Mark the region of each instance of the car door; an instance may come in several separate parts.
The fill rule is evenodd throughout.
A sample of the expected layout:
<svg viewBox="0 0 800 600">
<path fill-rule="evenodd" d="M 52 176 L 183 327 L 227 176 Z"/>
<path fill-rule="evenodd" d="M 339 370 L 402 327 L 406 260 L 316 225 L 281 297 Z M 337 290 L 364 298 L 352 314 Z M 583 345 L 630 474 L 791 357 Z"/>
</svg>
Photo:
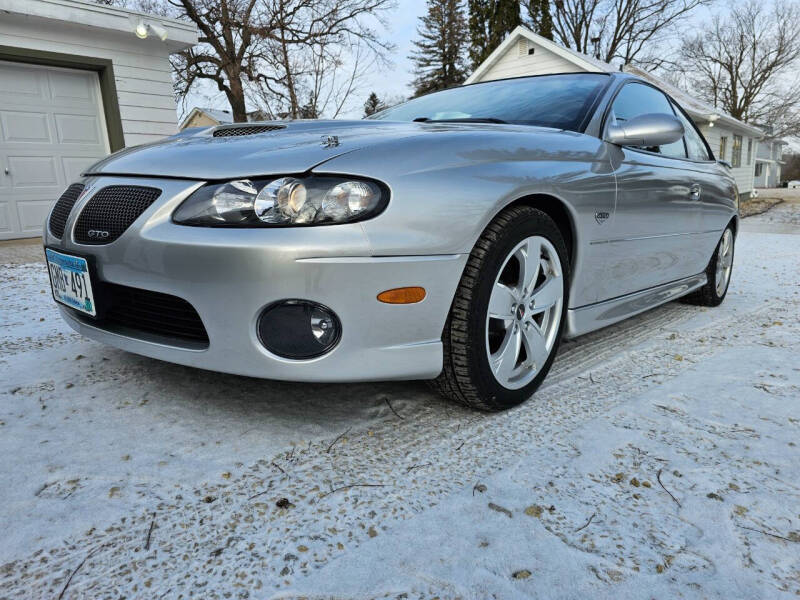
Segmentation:
<svg viewBox="0 0 800 600">
<path fill-rule="evenodd" d="M 701 219 L 698 200 L 702 193 L 702 179 L 690 170 L 685 141 L 681 139 L 669 145 L 646 148 L 613 146 L 612 153 L 617 181 L 617 201 L 615 213 L 609 227 L 607 254 L 607 276 L 601 293 L 602 299 L 612 298 L 680 279 L 697 273 L 693 237 L 700 231 Z M 656 113 L 676 114 L 669 100 L 660 90 L 643 82 L 631 81 L 622 87 L 612 102 L 606 118 L 606 124 L 626 121 L 643 114 Z"/>
<path fill-rule="evenodd" d="M 672 100 L 677 117 L 683 122 L 685 133 L 684 137 L 688 158 L 686 169 L 693 182 L 699 186 L 700 194 L 697 200 L 700 219 L 698 231 L 692 235 L 694 242 L 689 249 L 688 268 L 695 273 L 700 273 L 705 269 L 724 230 L 730 220 L 737 192 L 735 182 L 728 169 L 717 162 L 707 142 L 694 123 L 677 103 Z"/>
</svg>

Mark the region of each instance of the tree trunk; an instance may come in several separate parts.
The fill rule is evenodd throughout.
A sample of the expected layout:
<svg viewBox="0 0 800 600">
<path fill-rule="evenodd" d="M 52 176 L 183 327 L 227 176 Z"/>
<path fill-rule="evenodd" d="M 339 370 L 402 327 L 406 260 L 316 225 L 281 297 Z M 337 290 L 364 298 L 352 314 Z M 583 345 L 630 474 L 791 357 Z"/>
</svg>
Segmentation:
<svg viewBox="0 0 800 600">
<path fill-rule="evenodd" d="M 238 76 L 229 78 L 229 89 L 225 90 L 232 110 L 233 122 L 248 122 L 244 91 L 240 78 Z"/>
<path fill-rule="evenodd" d="M 292 72 L 287 44 L 282 33 L 281 36 L 282 60 L 286 78 L 286 86 L 289 94 L 291 118 L 295 119 L 299 118 L 299 105 L 295 87 L 294 79 L 292 75 Z"/>
</svg>

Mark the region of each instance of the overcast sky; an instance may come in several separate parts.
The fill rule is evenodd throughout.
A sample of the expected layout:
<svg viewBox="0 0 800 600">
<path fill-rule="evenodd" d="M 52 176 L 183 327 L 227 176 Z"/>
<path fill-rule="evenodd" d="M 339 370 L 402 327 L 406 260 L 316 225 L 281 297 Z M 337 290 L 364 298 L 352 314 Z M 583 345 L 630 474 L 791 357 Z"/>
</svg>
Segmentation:
<svg viewBox="0 0 800 600">
<path fill-rule="evenodd" d="M 411 62 L 407 58 L 412 49 L 412 41 L 416 36 L 416 31 L 419 16 L 424 15 L 426 8 L 426 0 L 398 0 L 398 7 L 387 13 L 385 17 L 390 26 L 383 34 L 397 47 L 390 57 L 393 63 L 388 70 L 371 69 L 365 74 L 361 88 L 354 92 L 350 102 L 350 110 L 340 115 L 340 118 L 360 118 L 363 114 L 363 104 L 371 91 L 375 91 L 381 98 L 396 96 L 408 96 L 412 90 L 410 85 L 413 78 Z M 215 108 L 229 110 L 230 107 L 224 94 L 216 90 L 215 86 L 203 86 L 187 96 L 178 110 L 181 119 L 195 106 Z"/>
</svg>

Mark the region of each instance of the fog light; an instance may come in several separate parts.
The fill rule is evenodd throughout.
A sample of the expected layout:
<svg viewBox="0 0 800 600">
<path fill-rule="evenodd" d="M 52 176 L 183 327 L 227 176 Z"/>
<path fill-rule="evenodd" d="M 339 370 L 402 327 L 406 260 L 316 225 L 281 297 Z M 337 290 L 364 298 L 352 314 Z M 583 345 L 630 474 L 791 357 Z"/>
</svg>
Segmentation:
<svg viewBox="0 0 800 600">
<path fill-rule="evenodd" d="M 263 346 L 272 353 L 285 358 L 296 359 L 307 359 L 317 357 L 330 351 L 339 341 L 341 334 L 341 326 L 338 318 L 332 310 L 318 303 L 302 300 L 286 300 L 271 305 L 264 310 L 258 320 L 258 337 Z"/>
</svg>

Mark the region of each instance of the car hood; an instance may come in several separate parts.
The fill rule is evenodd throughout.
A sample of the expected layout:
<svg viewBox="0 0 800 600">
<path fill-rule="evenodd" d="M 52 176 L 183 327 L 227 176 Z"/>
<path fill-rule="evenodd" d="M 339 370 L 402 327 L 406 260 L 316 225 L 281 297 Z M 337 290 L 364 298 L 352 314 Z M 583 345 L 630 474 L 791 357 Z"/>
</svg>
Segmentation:
<svg viewBox="0 0 800 600">
<path fill-rule="evenodd" d="M 410 122 L 314 120 L 239 124 L 183 133 L 152 144 L 128 148 L 111 155 L 88 169 L 86 175 L 123 175 L 169 177 L 208 180 L 283 174 L 302 173 L 338 156 L 379 144 L 386 141 L 445 132 L 506 129 L 530 131 L 535 128 L 525 126 L 470 123 L 416 123 Z M 253 130 L 258 127 L 276 127 L 274 130 L 244 135 L 219 135 L 230 130 L 240 128 Z"/>
</svg>

